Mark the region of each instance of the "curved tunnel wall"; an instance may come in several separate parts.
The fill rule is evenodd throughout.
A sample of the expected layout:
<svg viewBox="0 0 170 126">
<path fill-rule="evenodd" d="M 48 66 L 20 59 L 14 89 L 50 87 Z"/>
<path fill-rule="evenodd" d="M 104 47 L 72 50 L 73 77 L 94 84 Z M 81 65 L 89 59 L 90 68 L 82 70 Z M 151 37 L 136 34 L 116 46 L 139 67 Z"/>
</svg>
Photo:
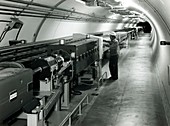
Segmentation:
<svg viewBox="0 0 170 126">
<path fill-rule="evenodd" d="M 160 23 L 163 22 L 157 18 L 157 20 L 159 27 L 157 25 L 156 30 L 157 38 L 155 39 L 155 43 L 153 44 L 156 44 L 152 46 L 153 50 L 153 54 L 154 60 L 153 60 L 154 62 L 152 63 L 157 64 L 157 69 L 158 67 L 159 74 L 161 81 L 162 85 L 163 83 L 164 89 L 165 91 L 168 99 L 170 102 L 170 85 L 168 81 L 168 65 L 170 65 L 170 55 L 169 57 L 170 51 L 170 46 L 162 46 L 159 44 L 161 40 L 170 40 L 170 37 L 168 29 L 165 27 L 164 23 Z"/>
<path fill-rule="evenodd" d="M 39 18 L 22 17 L 21 17 L 18 17 L 24 24 L 18 37 L 18 40 L 23 39 L 27 40 L 28 42 L 32 41 L 34 34 L 37 28 L 37 27 L 41 21 L 41 19 Z M 7 46 L 9 45 L 8 41 L 9 43 L 9 40 L 14 40 L 16 36 L 18 29 L 14 29 L 8 32 L 7 33 L 2 41 L 1 40 L 0 46 Z M 2 33 L 7 23 L 5 22 L 0 22 L 0 34 Z M 10 21 L 10 16 L 0 16 L 1 19 L 6 19 L 4 20 Z"/>
<path fill-rule="evenodd" d="M 170 51 L 170 46 L 162 46 L 159 44 L 161 40 L 170 40 L 170 20 L 168 20 L 170 16 L 169 10 L 168 8 L 165 8 L 164 4 L 166 4 L 166 7 L 170 4 L 170 1 L 168 0 L 154 1 L 155 0 L 148 1 L 150 0 L 143 0 L 145 1 L 141 1 L 141 8 L 134 7 L 133 9 L 141 12 L 142 11 L 148 18 L 148 20 L 152 26 L 153 29 L 151 34 L 152 36 L 152 41 L 151 46 L 153 50 L 153 53 L 151 61 L 152 61 L 153 66 L 155 66 L 158 74 L 159 79 L 158 80 L 162 86 L 161 93 L 163 92 L 164 94 L 163 98 L 167 97 L 166 98 L 165 110 L 167 114 L 168 118 L 170 118 L 170 112 L 166 110 L 170 110 L 170 83 L 168 79 L 168 65 L 170 65 L 170 55 L 169 57 Z M 170 119 L 168 120 L 170 123 Z M 166 15 L 165 13 L 166 11 Z"/>
<path fill-rule="evenodd" d="M 170 123 L 170 86 L 168 71 L 168 67 L 170 64 L 170 46 L 164 46 L 160 45 L 160 41 L 163 40 L 170 40 L 170 36 L 169 25 L 166 24 L 170 24 L 170 20 L 166 20 L 167 17 L 164 17 L 170 15 L 170 13 L 167 13 L 167 15 L 162 15 L 160 18 L 160 14 L 163 13 L 159 11 L 161 10 L 154 10 L 153 8 L 151 9 L 150 10 L 150 15 L 151 13 L 152 17 L 150 17 L 150 23 L 152 24 L 154 36 L 152 40 L 153 43 L 151 44 L 153 51 L 152 59 L 153 66 L 156 66 L 156 71 L 158 74 L 158 80 L 161 85 L 161 95 L 162 93 L 164 103 L 165 111 L 167 115 L 168 122 Z M 158 5 L 161 6 L 161 4 Z M 164 7 L 159 7 L 162 8 Z"/>
<path fill-rule="evenodd" d="M 63 37 L 70 36 L 74 33 L 89 33 L 98 32 L 109 31 L 123 28 L 126 23 L 130 23 L 129 22 L 123 23 L 122 22 L 118 23 L 103 23 L 89 22 L 71 21 L 67 21 L 51 19 L 47 19 L 43 24 L 41 28 L 36 39 L 36 41 L 39 41 L 53 39 Z M 24 24 L 19 35 L 18 40 L 23 39 L 27 40 L 27 42 L 33 42 L 36 31 L 40 24 L 41 24 L 42 18 L 21 17 L 20 17 L 18 17 Z M 18 29 L 14 29 L 6 33 L 5 37 L 0 44 L 0 46 L 6 46 L 10 45 L 8 43 L 9 40 L 14 40 L 16 36 Z M 5 22 L 0 22 L 0 34 L 1 34 L 7 23 Z M 10 20 L 10 17 L 8 16 L 2 16 L 3 19 Z"/>
<path fill-rule="evenodd" d="M 43 40 L 52 39 L 59 37 L 70 36 L 74 33 L 89 33 L 98 32 L 114 30 L 118 24 L 117 23 L 111 24 L 113 23 L 97 23 L 81 22 L 65 21 L 48 20 L 47 20 L 42 27 L 37 38 L 37 41 Z M 51 24 L 50 26 L 48 25 Z"/>
</svg>

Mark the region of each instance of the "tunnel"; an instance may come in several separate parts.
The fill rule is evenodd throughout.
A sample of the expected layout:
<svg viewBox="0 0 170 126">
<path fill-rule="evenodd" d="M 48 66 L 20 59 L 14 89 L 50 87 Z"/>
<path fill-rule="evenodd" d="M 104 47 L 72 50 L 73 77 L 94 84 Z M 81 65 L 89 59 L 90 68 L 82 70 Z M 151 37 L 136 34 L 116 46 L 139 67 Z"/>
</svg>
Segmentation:
<svg viewBox="0 0 170 126">
<path fill-rule="evenodd" d="M 150 24 L 148 23 L 150 22 L 145 21 L 147 22 L 140 22 L 136 25 L 143 28 L 144 33 L 151 33 L 151 29 L 152 29 Z"/>
<path fill-rule="evenodd" d="M 1 103 L 0 109 L 4 114 L 8 109 L 12 112 L 0 116 L 0 126 L 1 124 L 1 117 L 5 124 L 12 115 L 9 125 L 20 125 L 21 121 L 15 123 L 12 118 L 22 111 L 26 111 L 29 118 L 27 122 L 28 126 L 34 126 L 39 120 L 44 119 L 39 126 L 45 126 L 46 121 L 50 125 L 60 125 L 54 121 L 61 117 L 70 125 L 72 119 L 73 125 L 78 126 L 146 126 L 170 126 L 170 59 L 169 55 L 170 51 L 170 14 L 169 10 L 170 0 L 75 0 L 1 0 L 0 3 L 0 90 L 1 93 L 0 98 Z M 108 66 L 109 62 L 109 51 L 105 51 L 103 47 L 104 40 L 109 38 L 109 34 L 114 31 L 117 35 L 118 41 L 123 43 L 120 48 L 118 64 L 118 80 L 114 81 L 109 80 L 110 75 Z M 89 91 L 91 103 L 85 107 L 85 115 L 79 113 L 77 117 L 72 118 L 70 111 L 74 111 L 73 107 L 68 111 L 61 111 L 62 103 L 68 107 L 68 103 L 73 104 L 78 104 L 72 95 L 73 93 L 79 101 L 83 91 L 88 89 L 89 83 L 95 90 Z M 42 118 L 32 123 L 34 117 L 30 109 L 38 105 L 39 109 L 43 109 L 41 114 Z M 25 99 L 19 96 L 18 87 L 30 79 L 24 90 L 29 94 L 22 95 Z M 41 82 L 45 89 L 42 94 L 46 94 L 42 101 L 38 100 L 43 96 L 36 90 L 41 90 Z M 49 100 L 48 109 L 41 106 L 41 103 Z M 89 43 L 82 47 L 78 52 L 76 48 L 80 46 L 79 41 L 83 43 Z M 87 72 L 94 74 L 87 79 L 82 77 Z M 12 76 L 9 84 L 9 79 L 5 80 L 3 78 L 14 75 L 16 73 L 16 80 Z M 56 113 L 54 105 L 59 106 L 59 113 Z M 8 75 L 5 74 L 11 71 L 11 66 L 16 69 Z M 84 86 L 79 86 L 80 81 L 88 84 Z M 23 76 L 25 80 L 18 79 L 18 76 Z M 10 109 L 8 105 L 14 106 L 15 110 Z M 105 83 L 101 87 L 99 80 Z M 89 65 L 91 69 L 84 70 Z M 108 76 L 103 79 L 103 73 Z M 92 80 L 97 86 L 97 88 L 92 84 Z M 24 72 L 28 72 L 28 76 L 25 76 Z M 30 94 L 30 90 L 33 90 L 34 94 Z M 11 86 L 14 82 L 17 86 Z M 52 90 L 57 88 L 61 91 Z M 7 95 L 6 102 L 4 96 Z M 79 109 L 75 109 L 75 114 Z M 52 115 L 50 111 L 55 111 Z M 95 82 L 93 79 L 99 79 Z M 60 102 L 54 99 L 60 99 Z M 46 86 L 49 82 L 50 86 Z M 25 103 L 29 101 L 29 105 Z M 38 110 L 38 114 L 42 110 Z M 10 67 L 7 70 L 6 66 Z M 45 76 L 48 72 L 48 77 Z M 95 41 L 100 44 L 96 44 Z M 76 54 L 77 52 L 82 54 Z M 8 86 L 2 84 L 8 84 Z M 48 89 L 48 92 L 44 92 Z"/>
</svg>

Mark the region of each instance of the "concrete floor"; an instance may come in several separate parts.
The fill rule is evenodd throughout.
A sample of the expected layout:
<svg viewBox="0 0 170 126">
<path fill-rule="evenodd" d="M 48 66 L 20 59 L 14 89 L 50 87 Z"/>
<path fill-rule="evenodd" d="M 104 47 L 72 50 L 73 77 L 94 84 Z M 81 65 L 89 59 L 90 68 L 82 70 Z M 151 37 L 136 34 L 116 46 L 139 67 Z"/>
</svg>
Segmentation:
<svg viewBox="0 0 170 126">
<path fill-rule="evenodd" d="M 154 65 L 151 62 L 152 50 L 150 47 L 151 42 L 149 40 L 149 34 L 145 34 L 137 40 L 131 40 L 129 43 L 129 50 L 127 54 L 120 60 L 119 65 L 119 79 L 115 81 L 108 80 L 105 86 L 102 90 L 100 94 L 97 98 L 89 111 L 86 115 L 82 122 L 79 123 L 78 126 L 168 126 L 161 98 L 159 91 L 158 83 L 156 78 Z"/>
</svg>

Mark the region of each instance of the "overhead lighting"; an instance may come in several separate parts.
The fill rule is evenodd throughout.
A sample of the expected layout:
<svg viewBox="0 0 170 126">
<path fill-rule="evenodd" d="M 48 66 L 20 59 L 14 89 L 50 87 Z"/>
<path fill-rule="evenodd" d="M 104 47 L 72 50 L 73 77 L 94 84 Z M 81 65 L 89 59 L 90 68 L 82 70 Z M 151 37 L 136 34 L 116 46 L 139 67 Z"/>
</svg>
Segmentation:
<svg viewBox="0 0 170 126">
<path fill-rule="evenodd" d="M 80 0 L 74 0 L 80 3 L 85 5 L 86 3 L 84 1 Z"/>
<path fill-rule="evenodd" d="M 122 0 L 115 0 L 115 2 L 120 2 Z"/>
<path fill-rule="evenodd" d="M 162 1 L 164 0 L 160 0 L 160 2 L 164 5 L 166 4 Z"/>
<path fill-rule="evenodd" d="M 114 1 L 119 2 L 125 7 L 133 6 L 134 5 L 134 1 L 132 0 L 116 0 Z"/>
<path fill-rule="evenodd" d="M 135 11 L 130 11 L 131 13 L 136 15 L 140 15 L 142 13 Z"/>
<path fill-rule="evenodd" d="M 129 20 L 128 16 L 121 16 L 123 17 L 123 21 L 128 21 Z"/>
<path fill-rule="evenodd" d="M 97 0 L 74 0 L 87 6 L 89 6 L 94 7 L 99 6 L 99 1 Z"/>
<path fill-rule="evenodd" d="M 113 19 L 118 19 L 120 15 L 118 14 L 113 14 L 107 17 Z"/>
<path fill-rule="evenodd" d="M 127 9 L 123 6 L 115 6 L 111 9 L 118 10 L 124 10 Z"/>
</svg>

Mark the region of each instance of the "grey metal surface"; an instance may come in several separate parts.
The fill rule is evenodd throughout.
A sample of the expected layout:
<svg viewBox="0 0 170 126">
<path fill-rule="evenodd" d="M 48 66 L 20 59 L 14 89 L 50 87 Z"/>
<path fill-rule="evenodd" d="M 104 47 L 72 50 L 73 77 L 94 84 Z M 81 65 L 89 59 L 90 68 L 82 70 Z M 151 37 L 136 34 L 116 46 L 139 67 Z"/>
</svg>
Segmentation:
<svg viewBox="0 0 170 126">
<path fill-rule="evenodd" d="M 129 52 L 128 52 L 126 57 L 119 63 L 119 78 L 117 81 L 113 81 L 109 80 L 91 108 L 84 119 L 79 126 L 168 126 L 161 98 L 159 91 L 158 83 L 156 78 L 154 65 L 151 62 L 152 50 L 150 47 L 150 43 L 148 34 L 146 34 L 137 40 L 134 40 L 130 42 Z"/>
<path fill-rule="evenodd" d="M 32 101 L 33 97 L 33 92 L 32 88 L 28 89 L 30 88 L 28 87 L 32 87 L 32 80 L 33 80 L 32 76 L 33 74 L 31 69 L 19 68 L 6 68 L 1 67 L 0 74 L 0 114 L 0 122 L 2 122 L 20 110 L 20 109 L 31 101 Z M 9 63 L 8 65 L 10 66 Z"/>
</svg>

